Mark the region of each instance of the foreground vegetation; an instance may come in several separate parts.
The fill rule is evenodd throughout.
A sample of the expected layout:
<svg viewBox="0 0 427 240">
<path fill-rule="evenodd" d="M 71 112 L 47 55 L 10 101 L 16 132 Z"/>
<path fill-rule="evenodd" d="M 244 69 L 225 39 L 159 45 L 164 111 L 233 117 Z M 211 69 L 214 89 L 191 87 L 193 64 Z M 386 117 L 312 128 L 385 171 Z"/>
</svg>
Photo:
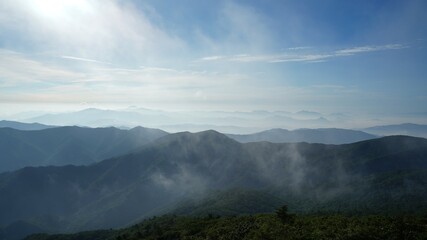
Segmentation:
<svg viewBox="0 0 427 240">
<path fill-rule="evenodd" d="M 275 214 L 265 214 L 242 216 L 221 217 L 209 215 L 205 217 L 188 217 L 169 215 L 151 218 L 131 227 L 125 229 L 85 232 L 68 235 L 55 235 L 39 234 L 30 236 L 25 240 L 94 240 L 99 239 L 122 240 L 153 239 L 240 239 L 327 239 L 394 239 L 398 240 L 405 239 L 427 239 L 427 219 L 420 217 L 360 216 L 328 215 L 293 216 L 286 213 L 286 209 L 281 209 Z"/>
</svg>

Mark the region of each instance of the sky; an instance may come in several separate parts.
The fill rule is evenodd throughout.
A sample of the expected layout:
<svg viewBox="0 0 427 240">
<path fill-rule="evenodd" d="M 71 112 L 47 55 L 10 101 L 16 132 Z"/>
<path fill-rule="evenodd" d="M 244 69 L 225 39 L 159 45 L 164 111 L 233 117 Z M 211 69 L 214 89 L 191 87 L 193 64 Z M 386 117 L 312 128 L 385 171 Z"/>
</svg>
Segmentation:
<svg viewBox="0 0 427 240">
<path fill-rule="evenodd" d="M 331 0 L 320 1 L 312 0 L 289 1 L 285 0 L 242 1 L 222 0 L 185 0 L 179 1 L 167 0 L 125 1 L 103 0 L 0 0 L 0 111 L 7 114 L 31 110 L 59 111 L 89 107 L 112 108 L 134 106 L 171 111 L 177 110 L 234 111 L 315 111 L 328 114 L 337 113 L 374 114 L 398 117 L 407 114 L 427 113 L 427 0 L 380 1 L 363 0 L 353 1 Z"/>
</svg>

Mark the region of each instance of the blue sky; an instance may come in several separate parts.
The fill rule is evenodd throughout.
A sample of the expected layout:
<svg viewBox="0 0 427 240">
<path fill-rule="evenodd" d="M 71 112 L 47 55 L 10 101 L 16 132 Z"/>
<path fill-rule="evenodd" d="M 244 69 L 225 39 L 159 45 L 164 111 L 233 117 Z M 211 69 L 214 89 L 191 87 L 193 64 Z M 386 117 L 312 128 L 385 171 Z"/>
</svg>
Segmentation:
<svg viewBox="0 0 427 240">
<path fill-rule="evenodd" d="M 86 0 L 2 0 L 0 4 L 0 107 L 3 113 L 37 108 L 64 109 L 68 106 L 87 107 L 115 107 L 136 106 L 168 110 L 221 110 L 228 111 L 275 110 L 292 111 L 307 110 L 325 113 L 343 112 L 358 114 L 386 114 L 398 117 L 405 113 L 427 113 L 427 14 L 427 2 L 422 0 L 380 1 L 305 0 L 301 1 L 268 0 L 260 1 L 204 1 L 188 0 L 180 1 L 164 0 L 132 1 Z"/>
</svg>

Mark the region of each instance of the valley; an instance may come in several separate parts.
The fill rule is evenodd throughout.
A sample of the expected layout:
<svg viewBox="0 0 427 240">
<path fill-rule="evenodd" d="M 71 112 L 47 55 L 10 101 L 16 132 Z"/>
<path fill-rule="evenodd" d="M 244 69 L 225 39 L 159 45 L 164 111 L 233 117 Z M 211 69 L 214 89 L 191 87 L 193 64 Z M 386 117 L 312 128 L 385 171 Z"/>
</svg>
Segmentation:
<svg viewBox="0 0 427 240">
<path fill-rule="evenodd" d="M 127 153 L 103 160 L 73 165 L 77 162 L 69 162 L 64 166 L 48 166 L 28 167 L 0 174 L 0 226 L 4 226 L 2 231 L 11 233 L 13 225 L 28 230 L 28 234 L 34 232 L 72 232 L 125 227 L 145 219 L 166 214 L 200 217 L 209 215 L 222 216 L 235 216 L 273 212 L 285 203 L 292 213 L 303 214 L 320 213 L 324 214 L 377 215 L 398 215 L 405 214 L 421 216 L 426 215 L 427 183 L 427 139 L 405 136 L 389 136 L 347 144 L 335 145 L 316 143 L 285 143 L 257 142 L 241 143 L 213 130 L 195 133 L 184 132 L 172 134 L 140 128 L 128 130 L 130 134 L 139 129 L 140 139 L 163 134 L 155 139 L 134 147 Z M 123 134 L 123 130 L 106 129 L 68 128 L 61 127 L 26 133 L 39 133 L 56 130 L 65 139 L 86 131 L 95 139 L 96 134 L 114 130 Z M 3 132 L 18 130 L 3 128 Z M 116 140 L 100 135 L 102 139 Z"/>
</svg>

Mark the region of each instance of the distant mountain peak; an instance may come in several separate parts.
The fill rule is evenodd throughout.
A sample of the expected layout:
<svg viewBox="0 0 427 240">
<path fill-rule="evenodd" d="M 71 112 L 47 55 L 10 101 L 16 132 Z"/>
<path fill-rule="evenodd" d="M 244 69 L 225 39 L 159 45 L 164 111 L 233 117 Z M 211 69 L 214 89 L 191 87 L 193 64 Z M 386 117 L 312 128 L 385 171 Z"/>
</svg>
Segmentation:
<svg viewBox="0 0 427 240">
<path fill-rule="evenodd" d="M 225 135 L 215 130 L 209 129 L 211 130 L 207 130 L 196 133 L 198 135 Z"/>
<path fill-rule="evenodd" d="M 410 123 L 401 123 L 403 124 L 388 125 L 376 126 L 363 129 L 363 131 L 374 134 L 386 136 L 393 135 L 405 135 L 419 137 L 427 138 L 427 125 L 418 124 Z"/>
<path fill-rule="evenodd" d="M 226 136 L 226 135 L 215 130 L 205 130 L 207 131 L 202 131 L 194 134 L 196 135 L 196 136 L 204 138 L 217 139 L 221 139 L 226 140 L 230 141 L 228 140 L 235 141 L 230 138 Z"/>
<path fill-rule="evenodd" d="M 376 138 L 377 136 L 360 131 L 345 129 L 331 128 L 327 128 L 311 129 L 305 128 L 293 130 L 289 130 L 278 128 L 268 130 L 252 134 L 242 135 L 237 135 L 229 134 L 228 136 L 238 141 L 243 143 L 250 142 L 254 142 L 265 141 L 277 143 L 305 142 L 312 143 L 337 144 L 351 143 L 365 140 L 370 139 Z"/>
<path fill-rule="evenodd" d="M 0 127 L 7 127 L 19 130 L 41 130 L 49 128 L 53 128 L 57 126 L 51 126 L 38 123 L 35 122 L 31 123 L 27 123 L 12 121 L 5 120 L 1 120 L 0 123 Z"/>
<path fill-rule="evenodd" d="M 376 142 L 391 142 L 402 141 L 427 142 L 427 139 L 419 137 L 410 136 L 406 135 L 394 135 L 390 136 L 387 136 L 379 138 L 367 140 L 365 142 L 369 141 Z"/>
<path fill-rule="evenodd" d="M 207 131 L 195 132 L 197 133 L 186 132 L 182 132 L 170 134 L 163 137 L 159 139 L 153 143 L 154 145 L 158 142 L 168 143 L 175 142 L 173 141 L 187 144 L 191 144 L 198 143 L 196 144 L 213 143 L 230 144 L 234 145 L 235 144 L 239 144 L 237 141 L 221 133 L 214 130 L 205 130 Z"/>
<path fill-rule="evenodd" d="M 87 108 L 79 111 L 80 112 L 85 112 L 100 111 L 109 111 L 107 110 L 95 108 Z"/>
<path fill-rule="evenodd" d="M 282 128 L 273 128 L 268 130 L 262 131 L 265 132 L 289 132 L 289 130 Z"/>
</svg>

